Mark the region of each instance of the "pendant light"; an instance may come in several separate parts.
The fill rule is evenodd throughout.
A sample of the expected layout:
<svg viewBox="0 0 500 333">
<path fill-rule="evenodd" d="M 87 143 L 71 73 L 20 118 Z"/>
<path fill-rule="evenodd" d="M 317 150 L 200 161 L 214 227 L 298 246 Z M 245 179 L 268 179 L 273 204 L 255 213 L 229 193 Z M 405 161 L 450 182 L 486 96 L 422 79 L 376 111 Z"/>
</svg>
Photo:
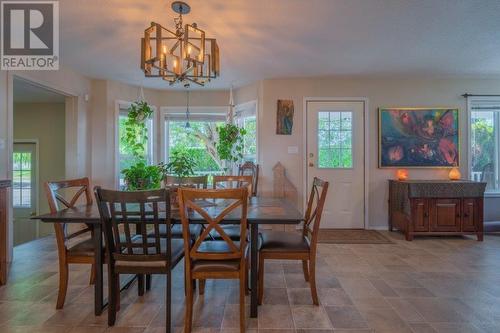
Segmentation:
<svg viewBox="0 0 500 333">
<path fill-rule="evenodd" d="M 189 83 L 187 83 L 183 86 L 187 89 L 186 94 L 186 119 L 185 128 L 187 129 L 191 127 L 190 125 L 189 118 L 190 114 L 189 107 L 189 87 L 190 87 Z"/>
</svg>

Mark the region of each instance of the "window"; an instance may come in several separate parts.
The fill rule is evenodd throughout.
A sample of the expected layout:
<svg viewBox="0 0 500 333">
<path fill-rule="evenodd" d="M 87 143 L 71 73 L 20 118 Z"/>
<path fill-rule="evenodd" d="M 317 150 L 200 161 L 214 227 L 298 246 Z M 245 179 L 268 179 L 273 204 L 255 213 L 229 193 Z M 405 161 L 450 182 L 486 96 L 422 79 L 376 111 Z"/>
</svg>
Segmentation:
<svg viewBox="0 0 500 333">
<path fill-rule="evenodd" d="M 195 160 L 195 165 L 194 172 L 198 175 L 208 175 L 219 174 L 222 169 L 221 163 L 218 159 L 215 150 L 216 127 L 225 122 L 225 114 L 191 114 L 190 119 L 189 128 L 186 127 L 186 119 L 184 114 L 167 114 L 165 118 L 165 143 L 167 162 L 169 158 L 174 152 L 182 150 L 187 151 Z"/>
<path fill-rule="evenodd" d="M 500 127 L 500 99 L 484 98 L 470 98 L 469 102 L 470 122 L 470 179 L 477 181 L 483 181 L 487 183 L 486 192 L 500 192 L 499 169 L 500 153 L 499 155 L 500 143 L 499 131 Z"/>
<path fill-rule="evenodd" d="M 121 170 L 128 168 L 138 162 L 138 159 L 132 155 L 131 150 L 128 146 L 125 139 L 125 124 L 128 117 L 128 105 L 124 104 L 119 105 L 118 130 L 119 145 L 118 150 L 118 161 L 119 183 L 119 188 L 123 189 L 125 185 L 123 177 Z M 153 119 L 149 119 L 147 123 L 148 135 L 148 140 L 144 154 L 144 158 L 149 164 L 153 163 Z"/>
<path fill-rule="evenodd" d="M 168 158 L 177 151 L 183 150 L 188 152 L 196 160 L 194 171 L 196 175 L 207 175 L 218 174 L 222 168 L 216 157 L 215 149 L 212 145 L 216 130 L 216 126 L 220 125 L 224 123 L 223 119 L 218 120 L 214 119 L 200 119 L 189 122 L 189 128 L 186 128 L 186 120 L 172 119 L 167 119 L 165 123 L 165 137 L 167 138 Z"/>
<path fill-rule="evenodd" d="M 255 100 L 250 102 L 238 105 L 235 108 L 235 122 L 237 126 L 242 127 L 246 130 L 246 134 L 244 138 L 244 144 L 243 159 L 246 161 L 251 161 L 257 164 L 257 127 L 256 106 L 257 104 Z"/>
<path fill-rule="evenodd" d="M 353 168 L 352 140 L 352 112 L 326 111 L 320 111 L 318 114 L 318 168 Z"/>
<path fill-rule="evenodd" d="M 13 207 L 23 207 L 27 208 L 31 207 L 32 183 L 31 175 L 32 175 L 32 152 L 13 152 Z"/>
</svg>

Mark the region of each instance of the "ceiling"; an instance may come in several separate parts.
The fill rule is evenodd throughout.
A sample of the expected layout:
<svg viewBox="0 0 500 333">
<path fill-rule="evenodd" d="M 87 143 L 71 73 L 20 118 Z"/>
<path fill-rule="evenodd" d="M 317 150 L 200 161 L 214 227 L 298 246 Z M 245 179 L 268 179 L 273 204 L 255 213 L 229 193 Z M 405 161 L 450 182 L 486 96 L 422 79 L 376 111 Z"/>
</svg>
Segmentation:
<svg viewBox="0 0 500 333">
<path fill-rule="evenodd" d="M 309 76 L 459 76 L 500 77 L 500 0 L 421 0 L 417 1 L 391 0 L 188 0 L 193 10 L 184 18 L 187 23 L 195 22 L 208 36 L 217 38 L 221 53 L 221 77 L 211 82 L 205 89 L 224 89 L 231 85 L 240 86 L 262 79 Z M 158 79 L 146 79 L 139 68 L 140 54 L 140 39 L 145 29 L 153 20 L 167 27 L 173 27 L 173 13 L 168 0 L 60 0 L 61 32 L 61 62 L 90 77 L 116 80 L 132 84 L 161 89 L 169 89 L 168 84 Z"/>
<path fill-rule="evenodd" d="M 13 87 L 13 99 L 14 103 L 65 103 L 65 96 L 61 94 L 57 93 L 30 83 L 24 80 L 14 78 Z"/>
</svg>

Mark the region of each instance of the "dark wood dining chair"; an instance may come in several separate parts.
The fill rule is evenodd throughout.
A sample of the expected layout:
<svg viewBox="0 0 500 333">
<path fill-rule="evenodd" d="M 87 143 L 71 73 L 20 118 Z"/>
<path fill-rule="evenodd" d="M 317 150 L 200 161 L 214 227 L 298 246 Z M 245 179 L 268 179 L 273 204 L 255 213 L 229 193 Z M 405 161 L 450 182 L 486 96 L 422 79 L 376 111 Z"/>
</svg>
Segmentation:
<svg viewBox="0 0 500 333">
<path fill-rule="evenodd" d="M 188 187 L 200 189 L 207 189 L 208 180 L 208 176 L 199 176 L 181 177 L 171 176 L 167 175 L 164 180 L 165 188 L 170 188 L 174 187 L 176 188 L 185 186 Z M 200 235 L 203 226 L 200 224 L 193 224 L 189 226 L 193 242 L 196 237 Z M 172 238 L 183 238 L 182 225 L 178 224 L 172 225 Z M 159 230 L 163 236 L 165 233 L 164 226 Z M 173 194 L 177 194 L 174 191 Z"/>
<path fill-rule="evenodd" d="M 92 227 L 88 225 L 82 229 L 72 232 L 68 228 L 66 224 L 62 223 L 54 223 L 55 234 L 58 252 L 59 266 L 59 286 L 56 309 L 62 309 L 64 305 L 67 291 L 69 275 L 69 264 L 91 264 L 90 284 L 93 284 L 95 279 L 94 254 L 94 246 L 92 238 Z M 60 209 L 73 207 L 82 201 L 88 205 L 92 205 L 92 197 L 90 187 L 90 183 L 88 178 L 46 182 L 44 186 L 49 208 L 51 213 L 57 213 Z M 69 200 L 64 197 L 71 196 Z"/>
<path fill-rule="evenodd" d="M 305 280 L 309 282 L 310 286 L 313 303 L 319 305 L 318 295 L 317 295 L 315 274 L 316 256 L 317 241 L 323 208 L 327 193 L 329 183 L 320 179 L 315 177 L 309 197 L 304 219 L 303 229 L 301 233 L 265 230 L 261 232 L 261 246 L 259 250 L 259 289 L 259 304 L 262 303 L 264 288 L 264 264 L 266 259 L 291 260 L 302 260 L 304 276 Z"/>
<path fill-rule="evenodd" d="M 212 186 L 214 189 L 219 188 L 232 188 L 246 186 L 248 189 L 248 193 L 251 194 L 252 192 L 252 176 L 244 175 L 246 176 L 221 175 L 223 176 L 213 176 Z M 224 225 L 222 227 L 232 240 L 239 240 L 240 234 L 239 226 L 231 225 Z M 211 239 L 220 240 L 220 235 L 213 231 L 210 235 Z"/>
<path fill-rule="evenodd" d="M 193 304 L 193 285 L 195 280 L 216 279 L 239 279 L 240 311 L 240 331 L 244 333 L 245 325 L 245 315 L 246 271 L 246 261 L 247 243 L 246 239 L 247 225 L 247 215 L 248 195 L 246 187 L 231 189 L 222 189 L 202 190 L 183 188 L 179 189 L 180 215 L 184 232 L 184 240 L 186 275 L 186 305 L 184 333 L 190 333 L 192 328 Z M 189 211 L 200 214 L 207 223 L 206 228 L 192 245 L 189 241 L 188 227 L 189 223 Z M 230 213 L 239 215 L 231 218 L 238 221 L 240 232 L 240 242 L 232 240 L 221 226 L 224 219 Z M 221 237 L 221 241 L 206 241 L 207 237 L 211 231 L 216 231 Z M 214 199 L 216 206 L 202 204 Z"/>
<path fill-rule="evenodd" d="M 140 275 L 161 274 L 166 275 L 166 332 L 170 332 L 171 326 L 171 292 L 172 270 L 184 255 L 184 241 L 180 239 L 172 239 L 171 234 L 170 203 L 170 192 L 165 189 L 146 191 L 126 192 L 107 190 L 96 187 L 94 191 L 99 211 L 103 225 L 108 257 L 108 279 L 109 295 L 108 326 L 114 326 L 120 293 L 119 274 L 136 274 Z M 160 228 L 163 224 L 166 228 L 166 237 L 161 237 Z M 153 236 L 148 235 L 148 228 L 154 231 Z"/>
<path fill-rule="evenodd" d="M 259 165 L 251 161 L 246 161 L 246 162 L 240 165 L 238 169 L 238 174 L 239 176 L 250 175 L 252 178 L 252 196 L 257 196 L 259 171 Z"/>
</svg>

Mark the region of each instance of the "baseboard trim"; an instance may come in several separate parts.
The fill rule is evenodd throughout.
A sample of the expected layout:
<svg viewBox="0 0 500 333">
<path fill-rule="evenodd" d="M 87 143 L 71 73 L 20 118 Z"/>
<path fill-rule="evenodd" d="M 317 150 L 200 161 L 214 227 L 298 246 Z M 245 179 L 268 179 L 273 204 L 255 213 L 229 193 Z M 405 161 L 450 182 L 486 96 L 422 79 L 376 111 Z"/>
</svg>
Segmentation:
<svg viewBox="0 0 500 333">
<path fill-rule="evenodd" d="M 368 226 L 367 230 L 375 230 L 388 231 L 389 229 L 389 227 L 387 226 Z"/>
</svg>

